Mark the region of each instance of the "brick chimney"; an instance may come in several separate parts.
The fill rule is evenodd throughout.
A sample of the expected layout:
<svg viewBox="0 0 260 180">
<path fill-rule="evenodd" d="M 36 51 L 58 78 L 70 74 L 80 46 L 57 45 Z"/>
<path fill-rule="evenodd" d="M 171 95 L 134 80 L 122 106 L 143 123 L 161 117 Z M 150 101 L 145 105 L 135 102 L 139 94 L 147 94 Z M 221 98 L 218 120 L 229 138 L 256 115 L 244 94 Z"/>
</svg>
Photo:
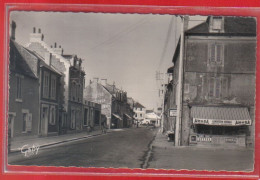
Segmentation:
<svg viewBox="0 0 260 180">
<path fill-rule="evenodd" d="M 15 40 L 15 36 L 16 24 L 14 21 L 12 21 L 11 26 L 11 34 L 10 38 L 13 40 Z"/>
<path fill-rule="evenodd" d="M 41 31 L 40 27 L 37 32 L 35 27 L 33 27 L 33 33 L 30 34 L 30 42 L 36 42 L 43 41 L 44 40 L 44 36 L 41 32 Z"/>
<path fill-rule="evenodd" d="M 61 44 L 58 48 L 57 45 L 57 44 L 55 41 L 53 50 L 56 54 L 61 55 L 63 55 L 63 49 L 61 48 Z"/>
</svg>

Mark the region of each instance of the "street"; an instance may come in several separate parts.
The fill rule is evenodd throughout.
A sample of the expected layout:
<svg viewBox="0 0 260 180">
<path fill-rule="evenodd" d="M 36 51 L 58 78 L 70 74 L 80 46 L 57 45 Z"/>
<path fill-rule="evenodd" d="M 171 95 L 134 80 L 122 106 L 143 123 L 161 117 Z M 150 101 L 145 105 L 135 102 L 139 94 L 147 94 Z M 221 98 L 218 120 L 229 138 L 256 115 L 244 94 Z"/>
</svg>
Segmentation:
<svg viewBox="0 0 260 180">
<path fill-rule="evenodd" d="M 142 167 L 145 160 L 145 155 L 148 150 L 148 144 L 152 141 L 156 131 L 149 128 L 133 128 L 129 129 L 125 129 L 116 131 L 103 135 L 92 138 L 69 143 L 66 143 L 62 145 L 51 147 L 47 149 L 39 149 L 39 153 L 35 156 L 21 159 L 20 160 L 11 162 L 10 164 L 21 165 L 31 165 L 54 166 L 66 166 L 89 167 L 111 167 L 120 168 L 118 167 L 138 168 Z"/>
<path fill-rule="evenodd" d="M 112 130 L 110 133 L 105 134 L 86 139 L 71 142 L 40 149 L 38 154 L 30 157 L 22 157 L 21 153 L 16 161 L 12 154 L 9 159 L 9 164 L 18 165 L 30 165 L 53 166 L 58 166 L 95 167 L 131 168 L 137 168 L 168 169 L 174 169 L 178 170 L 182 169 L 197 170 L 213 170 L 218 171 L 222 170 L 231 171 L 249 171 L 253 169 L 253 150 L 246 148 L 216 148 L 190 147 L 174 147 L 172 143 L 167 141 L 165 136 L 160 134 L 157 129 L 142 127 L 137 128 L 129 128 Z"/>
</svg>

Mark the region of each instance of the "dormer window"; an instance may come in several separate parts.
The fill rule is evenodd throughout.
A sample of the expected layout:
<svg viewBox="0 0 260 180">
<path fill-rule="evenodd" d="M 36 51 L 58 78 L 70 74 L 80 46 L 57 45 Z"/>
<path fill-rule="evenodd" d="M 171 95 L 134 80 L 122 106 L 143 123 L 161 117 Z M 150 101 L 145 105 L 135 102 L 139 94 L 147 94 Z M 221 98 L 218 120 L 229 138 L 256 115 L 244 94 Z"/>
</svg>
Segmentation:
<svg viewBox="0 0 260 180">
<path fill-rule="evenodd" d="M 213 17 L 212 22 L 212 29 L 215 30 L 221 30 L 222 18 L 220 17 Z"/>
<path fill-rule="evenodd" d="M 224 30 L 224 18 L 222 17 L 212 17 L 211 20 L 211 25 L 210 32 L 223 32 Z"/>
</svg>

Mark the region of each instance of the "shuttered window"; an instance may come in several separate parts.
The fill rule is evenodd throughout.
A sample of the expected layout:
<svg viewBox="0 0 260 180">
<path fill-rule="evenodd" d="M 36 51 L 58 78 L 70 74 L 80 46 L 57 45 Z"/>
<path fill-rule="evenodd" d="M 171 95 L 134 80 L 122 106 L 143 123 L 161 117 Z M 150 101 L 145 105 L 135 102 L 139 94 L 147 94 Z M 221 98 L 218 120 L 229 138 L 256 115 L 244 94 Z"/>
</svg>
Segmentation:
<svg viewBox="0 0 260 180">
<path fill-rule="evenodd" d="M 222 44 L 217 44 L 213 43 L 215 44 L 210 44 L 209 47 L 209 65 L 212 66 L 223 66 L 224 64 L 224 45 Z"/>
</svg>

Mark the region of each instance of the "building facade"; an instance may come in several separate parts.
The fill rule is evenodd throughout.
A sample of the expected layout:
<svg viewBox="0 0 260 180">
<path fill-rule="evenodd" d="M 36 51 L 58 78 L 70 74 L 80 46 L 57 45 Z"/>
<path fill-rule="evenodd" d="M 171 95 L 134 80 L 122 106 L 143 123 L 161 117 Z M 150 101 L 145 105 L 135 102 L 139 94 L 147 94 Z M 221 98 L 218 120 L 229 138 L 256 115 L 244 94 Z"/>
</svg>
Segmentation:
<svg viewBox="0 0 260 180">
<path fill-rule="evenodd" d="M 55 43 L 54 46 L 50 46 L 44 42 L 44 35 L 39 28 L 37 32 L 33 27 L 33 33 L 30 34 L 30 42 L 28 45 L 28 49 L 35 52 L 44 58 L 46 64 L 50 61 L 51 66 L 61 73 L 62 75 L 59 81 L 60 86 L 59 93 L 59 101 L 61 105 L 59 112 L 58 121 L 60 125 L 59 130 L 60 134 L 68 133 L 79 132 L 83 130 L 83 124 L 82 124 L 84 116 L 82 112 L 84 106 L 83 97 L 83 93 L 85 78 L 85 73 L 81 66 L 82 60 L 75 55 L 67 55 L 63 54 L 63 49 Z"/>
<path fill-rule="evenodd" d="M 146 109 L 143 105 L 138 102 L 135 102 L 134 105 L 134 111 L 133 109 L 134 113 L 135 113 L 134 118 L 136 121 L 136 123 L 140 123 L 139 124 L 145 119 Z"/>
<path fill-rule="evenodd" d="M 254 18 L 232 17 L 216 17 L 208 17 L 207 21 L 185 32 L 184 36 L 183 53 L 183 77 L 181 85 L 181 112 L 179 128 L 180 137 L 179 141 L 180 145 L 239 146 L 254 146 L 255 122 L 255 78 L 256 56 L 256 22 Z M 173 71 L 177 70 L 177 65 Z"/>
</svg>

